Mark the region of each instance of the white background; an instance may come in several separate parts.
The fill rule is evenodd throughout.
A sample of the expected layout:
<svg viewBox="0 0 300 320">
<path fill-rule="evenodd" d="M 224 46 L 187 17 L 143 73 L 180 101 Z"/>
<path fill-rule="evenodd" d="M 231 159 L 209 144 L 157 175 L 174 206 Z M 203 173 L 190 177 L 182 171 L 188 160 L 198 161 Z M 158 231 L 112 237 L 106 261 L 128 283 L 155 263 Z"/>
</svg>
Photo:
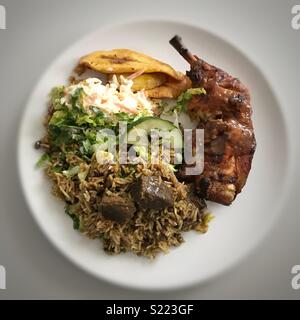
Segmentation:
<svg viewBox="0 0 300 320">
<path fill-rule="evenodd" d="M 81 298 L 104 299 L 181 298 L 188 299 L 223 298 L 300 298 L 300 290 L 296 291 L 291 288 L 291 269 L 294 264 L 300 264 L 300 254 L 299 169 L 294 174 L 294 179 L 290 194 L 289 201 L 272 231 L 254 252 L 240 264 L 225 274 L 207 283 L 180 291 L 147 293 L 124 289 L 97 280 L 78 269 L 57 252 L 44 237 L 31 217 L 20 189 L 16 167 L 16 142 L 18 127 L 22 112 L 29 94 L 39 77 L 54 58 L 68 46 L 85 34 L 101 26 L 132 19 L 151 18 L 169 18 L 183 20 L 198 25 L 223 37 L 246 53 L 263 71 L 278 95 L 284 111 L 290 120 L 288 124 L 294 137 L 299 137 L 298 126 L 300 103 L 299 85 L 300 79 L 300 30 L 296 31 L 291 28 L 291 8 L 298 1 L 252 1 L 218 1 L 214 0 L 204 1 L 148 1 L 54 0 L 0 0 L 7 10 L 7 30 L 0 30 L 0 169 L 0 265 L 6 266 L 7 276 L 7 290 L 0 290 L 0 299 L 24 298 Z M 299 154 L 299 142 L 294 138 L 292 155 L 296 161 Z M 271 164 L 277 159 L 269 159 Z"/>
</svg>

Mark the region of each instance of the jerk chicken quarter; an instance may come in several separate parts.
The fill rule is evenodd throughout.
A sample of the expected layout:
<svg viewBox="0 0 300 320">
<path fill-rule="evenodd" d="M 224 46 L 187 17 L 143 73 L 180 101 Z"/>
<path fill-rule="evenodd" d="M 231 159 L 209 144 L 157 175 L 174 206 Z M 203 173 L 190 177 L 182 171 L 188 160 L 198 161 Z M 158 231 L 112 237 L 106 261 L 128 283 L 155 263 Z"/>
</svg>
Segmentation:
<svg viewBox="0 0 300 320">
<path fill-rule="evenodd" d="M 206 95 L 194 95 L 188 105 L 188 113 L 191 118 L 198 121 L 198 128 L 204 128 L 204 169 L 201 175 L 186 177 L 184 167 L 182 173 L 183 179 L 188 180 L 193 179 L 197 191 L 200 197 L 229 206 L 232 202 L 241 191 L 247 180 L 256 146 L 256 142 L 251 117 L 252 113 L 249 90 L 242 84 L 240 80 L 230 75 L 224 71 L 216 67 L 209 64 L 191 53 L 183 44 L 179 36 L 175 36 L 169 42 L 190 65 L 190 71 L 187 71 L 187 76 L 191 79 L 193 87 L 201 87 L 205 89 L 207 93 Z"/>
</svg>

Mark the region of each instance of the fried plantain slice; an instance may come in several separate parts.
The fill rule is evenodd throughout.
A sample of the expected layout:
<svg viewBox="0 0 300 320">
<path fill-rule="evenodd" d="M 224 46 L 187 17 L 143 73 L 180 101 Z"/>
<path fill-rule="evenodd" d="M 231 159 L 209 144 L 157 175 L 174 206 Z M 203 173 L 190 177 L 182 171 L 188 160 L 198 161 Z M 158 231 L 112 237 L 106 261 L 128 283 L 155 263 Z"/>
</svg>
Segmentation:
<svg viewBox="0 0 300 320">
<path fill-rule="evenodd" d="M 152 89 L 160 86 L 167 81 L 168 77 L 164 74 L 162 73 L 149 73 L 145 74 L 142 74 L 132 79 L 133 83 L 132 89 L 135 91 Z M 116 74 L 118 81 L 121 76 L 127 78 L 129 77 L 133 74 L 129 74 L 127 73 L 125 74 Z M 113 74 L 109 74 L 108 76 L 108 80 L 112 80 Z"/>
<path fill-rule="evenodd" d="M 105 74 L 119 74 L 134 73 L 139 71 L 144 70 L 144 73 L 160 73 L 168 75 L 171 78 L 178 81 L 183 80 L 183 74 L 174 70 L 171 66 L 155 59 L 142 53 L 127 49 L 116 49 L 109 51 L 97 51 L 89 54 L 85 56 L 80 59 L 79 65 L 86 67 Z"/>
<path fill-rule="evenodd" d="M 150 98 L 176 98 L 182 93 L 188 89 L 192 87 L 192 85 L 191 81 L 187 76 L 183 75 L 183 79 L 179 81 L 173 80 L 175 79 L 170 79 L 166 82 L 160 86 L 158 87 L 152 88 L 154 89 L 145 90 L 146 95 Z"/>
</svg>

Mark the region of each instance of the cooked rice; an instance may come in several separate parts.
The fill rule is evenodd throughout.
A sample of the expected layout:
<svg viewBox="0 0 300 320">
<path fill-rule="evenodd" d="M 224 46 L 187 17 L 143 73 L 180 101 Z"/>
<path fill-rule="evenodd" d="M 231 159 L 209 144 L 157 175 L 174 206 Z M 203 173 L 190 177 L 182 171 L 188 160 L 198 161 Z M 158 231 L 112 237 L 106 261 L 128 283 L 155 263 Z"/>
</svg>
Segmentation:
<svg viewBox="0 0 300 320">
<path fill-rule="evenodd" d="M 183 231 L 195 230 L 202 233 L 207 231 L 210 215 L 199 211 L 188 199 L 186 186 L 178 181 L 175 175 L 166 165 L 160 164 L 155 165 L 147 164 L 130 165 L 110 164 L 99 164 L 93 156 L 89 165 L 80 158 L 71 154 L 66 160 L 69 165 L 74 166 L 80 165 L 84 170 L 88 170 L 85 180 L 73 179 L 68 179 L 64 174 L 52 171 L 59 162 L 51 161 L 48 165 L 46 171 L 49 178 L 54 182 L 53 191 L 55 195 L 66 201 L 66 210 L 73 218 L 78 219 L 79 229 L 83 234 L 92 239 L 102 239 L 104 250 L 113 254 L 130 251 L 153 259 L 160 251 L 167 253 L 170 247 L 179 245 L 184 241 L 182 235 Z M 175 191 L 176 197 L 173 208 L 167 208 L 161 211 L 149 210 L 138 210 L 129 222 L 123 225 L 103 218 L 98 209 L 97 200 L 102 192 L 120 194 L 128 191 L 129 185 L 142 175 L 153 175 L 160 176 Z"/>
</svg>

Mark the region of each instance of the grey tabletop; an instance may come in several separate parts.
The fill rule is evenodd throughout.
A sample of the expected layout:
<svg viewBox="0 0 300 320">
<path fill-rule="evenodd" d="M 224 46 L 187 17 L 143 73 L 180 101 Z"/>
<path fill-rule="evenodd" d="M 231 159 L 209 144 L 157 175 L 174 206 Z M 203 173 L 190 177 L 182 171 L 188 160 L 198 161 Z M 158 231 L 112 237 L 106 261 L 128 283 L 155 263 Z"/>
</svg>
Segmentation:
<svg viewBox="0 0 300 320">
<path fill-rule="evenodd" d="M 0 299 L 33 299 L 37 298 L 76 299 L 127 299 L 168 298 L 172 299 L 247 298 L 300 298 L 300 290 L 293 289 L 291 285 L 292 276 L 291 271 L 293 265 L 300 264 L 300 258 L 299 171 L 295 171 L 288 201 L 279 219 L 265 239 L 246 259 L 226 273 L 204 284 L 178 291 L 166 292 L 141 292 L 118 287 L 98 280 L 75 267 L 58 252 L 53 247 L 43 235 L 32 218 L 21 191 L 16 164 L 16 148 L 18 128 L 22 113 L 30 92 L 42 73 L 56 56 L 77 39 L 96 28 L 123 20 L 150 18 L 168 18 L 184 20 L 210 30 L 224 37 L 244 51 L 262 69 L 281 99 L 290 106 L 286 111 L 291 119 L 299 115 L 300 30 L 293 30 L 291 23 L 293 5 L 300 1 L 275 0 L 227 1 L 206 0 L 198 1 L 184 0 L 147 1 L 57 0 L 0 0 L 0 5 L 6 8 L 6 30 L 0 30 L 0 94 L 1 98 L 0 133 L 0 264 L 6 268 L 6 290 L 0 290 Z M 300 152 L 297 141 L 292 144 L 293 156 Z M 292 134 L 299 135 L 294 120 L 290 125 Z"/>
</svg>

